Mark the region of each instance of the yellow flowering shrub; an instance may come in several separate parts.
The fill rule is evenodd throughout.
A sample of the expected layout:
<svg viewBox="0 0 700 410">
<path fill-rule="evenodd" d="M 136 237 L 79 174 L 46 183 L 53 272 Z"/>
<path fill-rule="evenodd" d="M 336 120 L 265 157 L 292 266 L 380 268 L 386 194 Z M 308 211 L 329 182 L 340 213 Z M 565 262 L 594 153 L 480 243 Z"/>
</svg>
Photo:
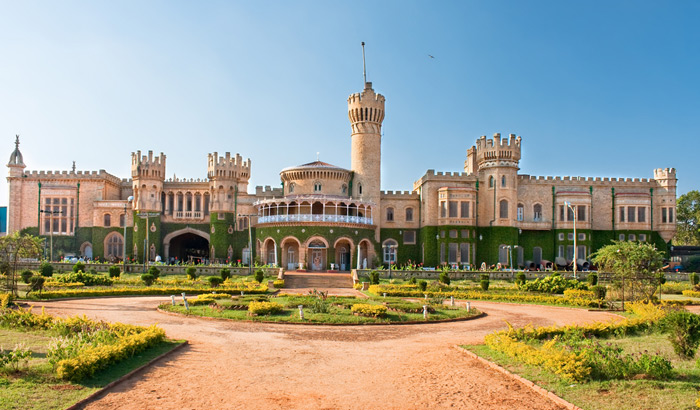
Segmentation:
<svg viewBox="0 0 700 410">
<path fill-rule="evenodd" d="M 595 295 L 593 291 L 576 289 L 566 289 L 563 293 L 566 298 L 573 298 L 590 299 L 594 299 Z"/>
<path fill-rule="evenodd" d="M 276 302 L 254 301 L 249 303 L 248 310 L 250 315 L 266 315 L 275 314 L 279 313 L 283 311 L 283 305 Z"/>
<path fill-rule="evenodd" d="M 689 290 L 685 290 L 681 293 L 685 296 L 689 297 L 700 298 L 700 291 Z"/>
<path fill-rule="evenodd" d="M 262 294 L 267 293 L 268 289 L 266 285 L 241 288 L 219 287 L 218 289 L 210 288 L 174 287 L 154 287 L 132 288 L 94 289 L 77 289 L 46 291 L 34 296 L 47 299 L 59 298 L 80 297 L 109 296 L 144 295 L 178 295 L 182 293 L 193 294 L 210 293 L 217 290 L 238 291 L 242 290 L 247 294 Z"/>
<path fill-rule="evenodd" d="M 0 293 L 0 308 L 5 308 L 9 306 L 9 305 L 12 301 L 12 295 L 9 293 Z"/>
<path fill-rule="evenodd" d="M 351 306 L 351 311 L 356 314 L 363 316 L 375 317 L 379 317 L 384 316 L 387 312 L 387 307 L 383 305 L 358 304 L 357 304 Z"/>
</svg>

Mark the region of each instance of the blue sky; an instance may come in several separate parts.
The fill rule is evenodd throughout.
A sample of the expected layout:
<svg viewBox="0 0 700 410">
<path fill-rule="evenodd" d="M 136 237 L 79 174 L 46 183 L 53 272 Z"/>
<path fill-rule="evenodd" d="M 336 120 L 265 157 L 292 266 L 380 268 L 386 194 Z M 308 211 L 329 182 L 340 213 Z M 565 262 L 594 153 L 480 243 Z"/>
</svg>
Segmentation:
<svg viewBox="0 0 700 410">
<path fill-rule="evenodd" d="M 279 185 L 280 169 L 319 159 L 343 167 L 350 167 L 350 128 L 346 112 L 348 95 L 362 89 L 361 41 L 367 42 L 367 79 L 387 98 L 383 140 L 382 187 L 388 190 L 406 190 L 429 169 L 461 172 L 467 150 L 479 136 L 514 133 L 524 138 L 520 173 L 535 175 L 652 177 L 654 167 L 677 167 L 680 194 L 700 187 L 697 159 L 700 151 L 700 32 L 697 28 L 700 2 L 588 1 L 349 1 L 179 1 L 0 1 L 0 157 L 10 158 L 15 134 L 19 134 L 27 170 L 68 170 L 75 159 L 80 170 L 104 169 L 122 178 L 130 175 L 130 153 L 137 150 L 167 153 L 168 176 L 205 178 L 207 153 L 231 151 L 252 159 L 251 193 L 256 185 Z M 0 188 L 0 205 L 8 202 L 5 180 Z"/>
</svg>

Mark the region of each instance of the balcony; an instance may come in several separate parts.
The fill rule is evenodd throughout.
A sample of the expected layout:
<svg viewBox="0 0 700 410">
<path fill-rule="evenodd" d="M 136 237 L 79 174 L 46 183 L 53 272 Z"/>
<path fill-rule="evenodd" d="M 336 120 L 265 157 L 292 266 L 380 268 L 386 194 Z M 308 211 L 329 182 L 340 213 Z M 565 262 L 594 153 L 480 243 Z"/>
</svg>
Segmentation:
<svg viewBox="0 0 700 410">
<path fill-rule="evenodd" d="M 173 218 L 177 220 L 188 220 L 197 219 L 199 220 L 204 219 L 204 213 L 201 211 L 175 211 L 173 215 Z"/>
<path fill-rule="evenodd" d="M 258 217 L 258 224 L 269 223 L 301 222 L 319 222 L 342 223 L 360 224 L 369 225 L 373 225 L 373 218 L 369 217 L 338 215 L 306 214 L 292 214 L 288 215 L 282 214 L 284 215 L 276 215 L 262 216 Z"/>
</svg>

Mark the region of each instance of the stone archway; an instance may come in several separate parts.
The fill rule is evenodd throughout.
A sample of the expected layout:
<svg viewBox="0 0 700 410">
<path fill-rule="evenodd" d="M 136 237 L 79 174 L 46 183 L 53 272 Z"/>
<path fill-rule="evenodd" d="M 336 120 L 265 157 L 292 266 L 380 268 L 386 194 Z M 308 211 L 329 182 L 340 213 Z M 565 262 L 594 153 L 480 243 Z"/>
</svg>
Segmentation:
<svg viewBox="0 0 700 410">
<path fill-rule="evenodd" d="M 165 236 L 163 243 L 164 259 L 167 264 L 171 258 L 186 262 L 191 258 L 196 259 L 209 258 L 209 244 L 210 236 L 208 233 L 189 227 L 172 232 Z"/>
<path fill-rule="evenodd" d="M 367 269 L 372 267 L 373 247 L 371 243 L 366 239 L 362 239 L 358 245 L 357 260 L 355 261 L 355 265 L 357 269 Z"/>
<path fill-rule="evenodd" d="M 352 257 L 353 253 L 355 247 L 351 239 L 346 237 L 341 237 L 335 241 L 334 245 L 335 259 L 335 269 L 346 272 L 351 270 L 352 266 Z"/>
<path fill-rule="evenodd" d="M 281 266 L 288 270 L 295 270 L 299 268 L 301 244 L 297 238 L 289 236 L 281 240 Z"/>
<path fill-rule="evenodd" d="M 268 237 L 263 241 L 262 248 L 262 259 L 264 264 L 277 265 L 279 260 L 277 253 L 277 245 L 274 239 Z"/>
</svg>

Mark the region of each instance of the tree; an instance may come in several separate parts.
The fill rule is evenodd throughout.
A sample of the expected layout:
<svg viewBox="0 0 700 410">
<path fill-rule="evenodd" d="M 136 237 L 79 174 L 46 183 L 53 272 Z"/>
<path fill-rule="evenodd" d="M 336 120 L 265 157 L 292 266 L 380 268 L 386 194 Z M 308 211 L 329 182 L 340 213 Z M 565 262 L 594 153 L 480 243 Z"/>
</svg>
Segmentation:
<svg viewBox="0 0 700 410">
<path fill-rule="evenodd" d="M 614 282 L 622 289 L 622 301 L 624 309 L 625 292 L 627 292 L 628 300 L 643 299 L 650 301 L 656 292 L 659 284 L 659 280 L 656 274 L 662 267 L 664 254 L 649 243 L 643 242 L 621 241 L 615 241 L 610 245 L 601 248 L 591 256 L 594 263 L 602 269 L 612 273 Z"/>
<path fill-rule="evenodd" d="M 680 196 L 677 201 L 676 208 L 676 212 L 677 232 L 672 242 L 677 245 L 700 245 L 700 191 L 694 190 Z"/>
<path fill-rule="evenodd" d="M 17 296 L 17 272 L 20 262 L 30 259 L 35 259 L 39 257 L 41 253 L 44 239 L 27 234 L 22 235 L 18 232 L 16 232 L 0 238 L 0 263 L 5 264 L 8 270 L 6 274 L 6 287 L 13 295 Z"/>
</svg>

